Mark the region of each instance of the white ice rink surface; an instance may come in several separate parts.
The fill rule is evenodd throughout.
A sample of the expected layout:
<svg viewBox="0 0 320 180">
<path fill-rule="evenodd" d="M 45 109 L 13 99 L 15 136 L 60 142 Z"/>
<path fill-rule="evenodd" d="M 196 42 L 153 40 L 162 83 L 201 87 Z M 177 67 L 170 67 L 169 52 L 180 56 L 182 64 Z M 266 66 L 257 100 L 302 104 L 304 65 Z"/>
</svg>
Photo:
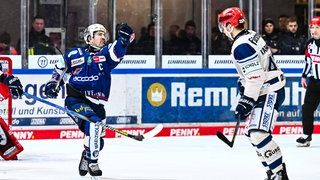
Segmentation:
<svg viewBox="0 0 320 180">
<path fill-rule="evenodd" d="M 109 139 L 105 139 L 105 146 L 100 154 L 99 165 L 103 172 L 101 180 L 105 179 L 112 180 L 262 180 L 266 177 L 264 168 L 262 167 L 254 150 L 249 143 L 245 136 L 238 136 L 235 143 L 234 147 L 230 148 L 222 142 L 215 136 L 201 136 L 197 137 L 157 137 L 140 142 L 127 138 Z M 25 140 L 19 142 L 24 146 L 25 150 L 19 154 L 19 160 L 15 161 L 8 161 L 0 160 L 0 179 L 13 180 L 40 180 L 54 179 L 57 180 L 79 180 L 90 179 L 89 175 L 81 178 L 78 174 L 78 164 L 82 150 L 82 140 Z M 309 148 L 297 148 L 295 141 L 298 135 L 275 135 L 274 138 L 281 148 L 287 167 L 288 174 L 290 180 L 320 180 L 319 166 L 320 164 L 320 135 L 314 135 L 312 143 Z"/>
</svg>

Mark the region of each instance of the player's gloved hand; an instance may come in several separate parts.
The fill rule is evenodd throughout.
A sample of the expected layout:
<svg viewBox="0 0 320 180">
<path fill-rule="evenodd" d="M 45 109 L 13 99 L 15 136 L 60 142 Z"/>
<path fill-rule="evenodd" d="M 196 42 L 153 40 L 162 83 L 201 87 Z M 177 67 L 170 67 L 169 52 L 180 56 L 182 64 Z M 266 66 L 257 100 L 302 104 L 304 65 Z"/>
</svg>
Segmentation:
<svg viewBox="0 0 320 180">
<path fill-rule="evenodd" d="M 244 95 L 239 99 L 239 101 L 235 111 L 235 117 L 236 119 L 241 118 L 239 119 L 244 120 L 250 115 L 253 108 L 255 104 L 255 102 L 253 98 L 248 97 Z"/>
<path fill-rule="evenodd" d="M 3 81 L 6 86 L 8 86 L 9 89 L 11 94 L 15 96 L 21 96 L 23 93 L 23 88 L 19 79 L 20 78 L 11 75 L 7 75 L 9 76 L 5 77 L 4 81 Z"/>
<path fill-rule="evenodd" d="M 119 36 L 121 43 L 124 46 L 122 47 L 126 47 L 134 40 L 135 36 L 134 32 L 133 32 L 132 28 L 125 23 L 122 23 L 120 26 L 118 34 L 119 34 Z"/>
<path fill-rule="evenodd" d="M 46 82 L 45 89 L 45 95 L 50 98 L 55 98 L 57 97 L 60 90 L 60 86 L 57 87 L 57 81 L 53 80 L 50 80 L 47 84 Z"/>
</svg>

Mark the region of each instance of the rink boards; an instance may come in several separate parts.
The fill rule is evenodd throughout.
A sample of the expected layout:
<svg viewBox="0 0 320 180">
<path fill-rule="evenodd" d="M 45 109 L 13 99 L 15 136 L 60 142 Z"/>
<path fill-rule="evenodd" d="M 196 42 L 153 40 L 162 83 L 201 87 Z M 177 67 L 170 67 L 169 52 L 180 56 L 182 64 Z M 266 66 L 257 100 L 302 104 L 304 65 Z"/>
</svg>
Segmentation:
<svg viewBox="0 0 320 180">
<path fill-rule="evenodd" d="M 140 70 L 136 64 L 127 63 L 112 71 L 112 85 L 109 101 L 106 105 L 107 115 L 107 124 L 135 133 L 143 133 L 160 122 L 166 126 L 159 136 L 188 136 L 215 135 L 216 131 L 221 131 L 228 135 L 232 130 L 234 122 L 234 110 L 237 100 L 237 74 L 228 56 L 219 56 L 215 58 L 210 58 L 209 68 L 191 68 L 187 66 L 179 69 L 170 67 L 161 69 L 148 68 L 148 63 Z M 13 100 L 13 129 L 18 139 L 82 138 L 83 134 L 76 129 L 72 120 L 62 111 L 39 102 L 24 97 Z M 301 108 L 305 91 L 300 84 L 301 73 L 303 66 L 303 56 L 293 58 L 285 56 L 277 60 L 282 67 L 287 77 L 286 88 L 286 98 L 280 110 L 280 116 L 275 130 L 275 134 L 298 134 L 302 133 L 301 122 Z M 14 68 L 14 72 L 21 80 L 25 91 L 33 95 L 47 100 L 60 106 L 64 106 L 65 88 L 61 90 L 57 99 L 47 99 L 44 94 L 44 86 L 51 76 L 52 68 L 22 70 Z M 116 138 L 120 136 L 111 131 L 107 133 L 107 137 Z M 316 123 L 319 123 L 320 112 L 319 108 L 315 113 Z M 144 61 L 138 60 L 138 62 L 147 62 L 151 60 L 146 57 Z M 190 59 L 182 62 L 191 62 L 194 60 Z M 318 133 L 318 128 L 316 124 L 315 133 Z M 166 63 L 178 62 L 170 60 Z"/>
</svg>

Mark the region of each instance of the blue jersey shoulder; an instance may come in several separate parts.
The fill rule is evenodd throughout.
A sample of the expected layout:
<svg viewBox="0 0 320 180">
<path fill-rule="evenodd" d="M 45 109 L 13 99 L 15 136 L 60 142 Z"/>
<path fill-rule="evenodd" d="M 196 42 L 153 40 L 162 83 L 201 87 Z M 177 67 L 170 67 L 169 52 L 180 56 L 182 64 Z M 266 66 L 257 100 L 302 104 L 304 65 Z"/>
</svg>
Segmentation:
<svg viewBox="0 0 320 180">
<path fill-rule="evenodd" d="M 234 53 L 233 55 L 235 59 L 239 62 L 243 63 L 247 61 L 249 61 L 257 56 L 257 52 L 256 51 L 253 47 L 246 43 L 242 43 L 244 44 L 241 44 L 234 49 Z M 246 61 L 241 61 L 244 60 Z"/>
</svg>

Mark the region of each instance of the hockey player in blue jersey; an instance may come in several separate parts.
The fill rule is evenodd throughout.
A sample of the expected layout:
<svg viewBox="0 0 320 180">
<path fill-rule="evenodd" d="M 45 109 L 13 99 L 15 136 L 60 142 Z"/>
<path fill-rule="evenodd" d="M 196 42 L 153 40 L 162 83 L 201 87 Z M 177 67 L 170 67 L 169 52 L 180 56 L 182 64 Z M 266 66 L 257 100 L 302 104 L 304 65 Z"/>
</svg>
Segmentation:
<svg viewBox="0 0 320 180">
<path fill-rule="evenodd" d="M 67 80 L 66 87 L 67 96 L 65 100 L 65 106 L 69 109 L 77 112 L 95 121 L 105 123 L 106 119 L 106 113 L 103 104 L 108 100 L 110 91 L 111 79 L 111 72 L 121 61 L 126 53 L 127 48 L 134 39 L 135 35 L 131 27 L 124 23 L 120 27 L 118 34 L 119 38 L 112 43 L 107 44 L 109 37 L 109 33 L 103 25 L 99 24 L 93 24 L 87 27 L 84 32 L 84 39 L 87 45 L 84 47 L 74 47 L 64 54 L 66 65 L 56 65 L 52 75 L 52 79 L 48 81 L 45 87 L 45 93 L 48 98 L 56 98 L 61 87 Z M 79 127 L 79 129 L 85 133 L 84 144 L 84 150 L 82 154 L 79 166 L 79 174 L 84 177 L 88 172 L 92 176 L 101 176 L 102 172 L 98 165 L 99 150 L 100 152 L 104 145 L 103 136 L 105 135 L 102 126 L 80 119 L 72 117 L 75 122 Z M 64 69 L 67 69 L 64 74 Z"/>
</svg>

